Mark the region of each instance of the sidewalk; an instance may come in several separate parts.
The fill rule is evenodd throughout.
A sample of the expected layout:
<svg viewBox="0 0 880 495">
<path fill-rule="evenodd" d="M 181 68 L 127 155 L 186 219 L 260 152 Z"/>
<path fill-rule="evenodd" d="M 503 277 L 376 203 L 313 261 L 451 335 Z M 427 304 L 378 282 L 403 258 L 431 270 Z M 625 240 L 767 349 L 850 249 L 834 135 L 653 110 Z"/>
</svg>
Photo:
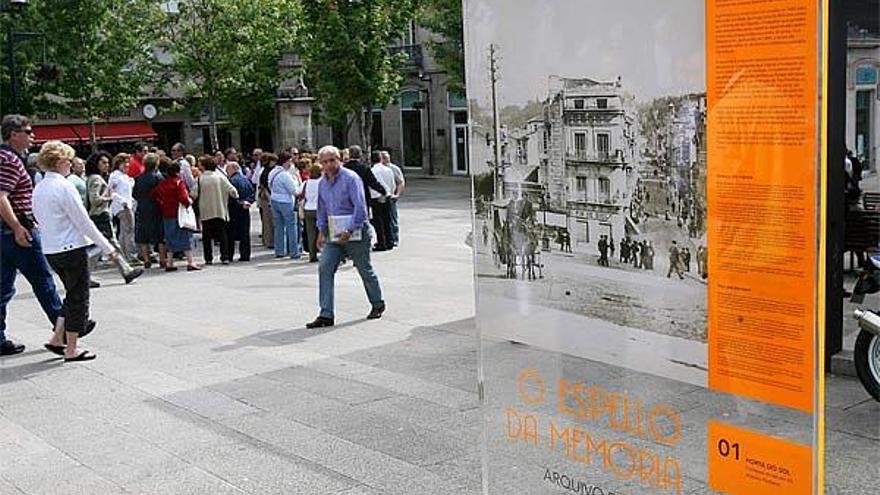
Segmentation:
<svg viewBox="0 0 880 495">
<path fill-rule="evenodd" d="M 474 329 L 471 254 L 464 241 L 469 229 L 469 182 L 412 180 L 409 194 L 401 201 L 402 247 L 374 257 L 389 309 L 381 321 L 365 321 L 369 306 L 351 263 L 341 269 L 337 281 L 337 327 L 315 331 L 303 328 L 317 313 L 316 264 L 275 260 L 270 252 L 258 248 L 252 263 L 207 267 L 203 272 L 166 274 L 153 270 L 128 287 L 111 272 L 103 273 L 104 287 L 93 291 L 92 315 L 100 325 L 83 343 L 100 357 L 91 363 L 63 364 L 41 348 L 49 330 L 27 283 L 19 283 L 8 321 L 11 333 L 29 346 L 24 355 L 0 360 L 0 494 L 281 494 L 460 494 L 480 492 L 479 415 L 476 391 L 477 342 Z"/>
</svg>

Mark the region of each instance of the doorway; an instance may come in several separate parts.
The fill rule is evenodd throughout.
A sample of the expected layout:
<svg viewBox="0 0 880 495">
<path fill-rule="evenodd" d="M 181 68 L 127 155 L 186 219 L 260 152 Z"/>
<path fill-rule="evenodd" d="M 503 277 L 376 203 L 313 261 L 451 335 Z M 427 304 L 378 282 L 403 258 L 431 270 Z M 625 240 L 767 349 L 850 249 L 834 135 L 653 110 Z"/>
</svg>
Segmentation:
<svg viewBox="0 0 880 495">
<path fill-rule="evenodd" d="M 454 111 L 452 117 L 452 151 L 453 173 L 456 175 L 467 175 L 469 172 L 469 165 L 468 161 L 469 153 L 469 137 L 467 121 L 468 121 L 467 111 Z"/>
</svg>

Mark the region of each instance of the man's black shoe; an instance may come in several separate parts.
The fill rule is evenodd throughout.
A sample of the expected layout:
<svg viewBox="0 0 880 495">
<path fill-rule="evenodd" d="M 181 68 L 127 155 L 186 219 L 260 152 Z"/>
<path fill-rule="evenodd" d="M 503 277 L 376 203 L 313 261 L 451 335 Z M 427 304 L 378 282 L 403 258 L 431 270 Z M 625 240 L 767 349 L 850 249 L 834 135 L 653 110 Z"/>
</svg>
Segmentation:
<svg viewBox="0 0 880 495">
<path fill-rule="evenodd" d="M 374 307 L 366 317 L 368 320 L 381 318 L 386 308 L 385 304 L 380 305 L 382 306 Z"/>
<path fill-rule="evenodd" d="M 0 356 L 6 356 L 18 354 L 25 350 L 25 345 L 17 344 L 9 340 L 6 340 L 0 344 Z"/>
<path fill-rule="evenodd" d="M 334 321 L 332 318 L 328 318 L 319 316 L 315 320 L 311 322 L 306 324 L 306 328 L 318 328 L 334 326 Z"/>
<path fill-rule="evenodd" d="M 144 273 L 144 270 L 141 268 L 135 268 L 123 276 L 125 283 L 129 284 Z"/>
</svg>

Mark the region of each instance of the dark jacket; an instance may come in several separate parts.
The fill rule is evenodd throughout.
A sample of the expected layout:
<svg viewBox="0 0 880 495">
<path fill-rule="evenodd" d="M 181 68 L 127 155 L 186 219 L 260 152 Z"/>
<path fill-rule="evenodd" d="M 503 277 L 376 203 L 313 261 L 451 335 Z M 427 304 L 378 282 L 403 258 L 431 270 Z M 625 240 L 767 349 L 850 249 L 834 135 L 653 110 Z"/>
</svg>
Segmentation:
<svg viewBox="0 0 880 495">
<path fill-rule="evenodd" d="M 229 178 L 231 183 L 238 193 L 238 198 L 230 198 L 229 201 L 230 212 L 243 209 L 242 204 L 245 203 L 253 204 L 255 201 L 255 188 L 249 179 L 242 173 L 239 172 Z"/>
<path fill-rule="evenodd" d="M 388 191 L 386 191 L 384 187 L 376 178 L 369 167 L 363 163 L 357 160 L 350 160 L 344 164 L 345 167 L 355 172 L 362 180 L 364 186 L 365 204 L 369 204 L 370 196 L 369 190 L 371 188 L 380 193 L 384 196 L 388 195 Z"/>
</svg>

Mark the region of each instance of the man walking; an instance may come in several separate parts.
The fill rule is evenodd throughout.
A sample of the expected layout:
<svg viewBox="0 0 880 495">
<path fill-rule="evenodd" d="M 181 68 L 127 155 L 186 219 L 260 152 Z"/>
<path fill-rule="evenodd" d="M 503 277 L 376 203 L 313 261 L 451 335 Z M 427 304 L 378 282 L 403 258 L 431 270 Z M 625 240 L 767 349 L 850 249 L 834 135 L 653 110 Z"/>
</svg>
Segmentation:
<svg viewBox="0 0 880 495">
<path fill-rule="evenodd" d="M 366 319 L 379 319 L 386 309 L 379 280 L 370 262 L 370 238 L 363 183 L 356 173 L 342 166 L 340 151 L 332 146 L 326 146 L 317 153 L 323 169 L 323 177 L 319 186 L 317 218 L 318 234 L 318 246 L 322 251 L 319 266 L 319 290 L 320 314 L 315 320 L 307 324 L 307 329 L 334 326 L 334 283 L 336 271 L 344 256 L 352 260 L 362 280 L 372 307 Z"/>
<path fill-rule="evenodd" d="M 227 165 L 227 172 L 230 182 L 238 194 L 238 198 L 229 198 L 229 234 L 230 258 L 234 256 L 236 241 L 239 245 L 239 261 L 249 261 L 251 254 L 250 231 L 250 208 L 255 200 L 255 190 L 253 184 L 244 176 L 238 163 L 232 162 Z"/>
<path fill-rule="evenodd" d="M 405 180 L 402 169 L 391 161 L 391 157 L 389 151 L 381 151 L 381 158 L 383 165 L 391 168 L 394 174 L 395 182 L 395 189 L 391 195 L 389 204 L 389 208 L 391 225 L 391 235 L 394 247 L 398 246 L 399 242 L 399 217 L 397 203 L 400 196 L 404 193 L 405 187 Z"/>
<path fill-rule="evenodd" d="M 33 131 L 28 119 L 20 115 L 6 115 L 0 123 L 0 133 L 4 142 L 0 147 L 0 231 L 0 355 L 11 355 L 23 352 L 26 346 L 9 341 L 5 335 L 7 306 L 15 293 L 15 278 L 20 270 L 32 287 L 35 295 L 48 319 L 54 325 L 63 323 L 63 318 L 59 323 L 62 307 L 49 266 L 42 250 L 39 232 L 36 226 L 32 210 L 32 181 L 25 168 L 22 157 L 33 143 Z"/>
</svg>

